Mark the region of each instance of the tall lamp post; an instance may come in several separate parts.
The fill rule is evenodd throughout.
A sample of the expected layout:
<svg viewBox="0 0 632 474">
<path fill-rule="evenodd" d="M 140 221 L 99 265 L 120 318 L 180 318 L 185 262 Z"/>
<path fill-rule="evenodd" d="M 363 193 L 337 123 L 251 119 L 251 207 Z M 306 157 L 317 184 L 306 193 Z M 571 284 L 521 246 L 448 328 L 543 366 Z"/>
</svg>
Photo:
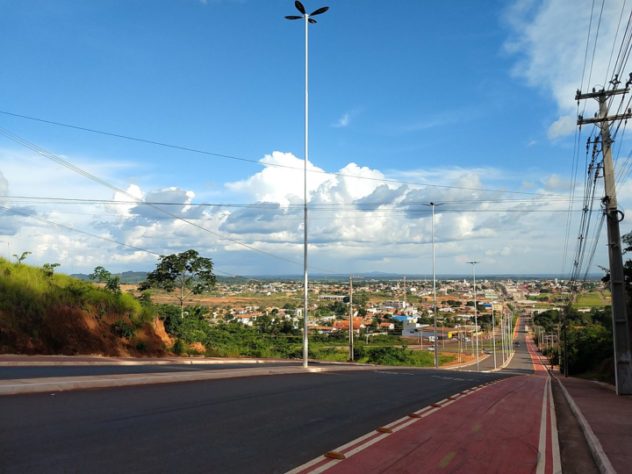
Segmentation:
<svg viewBox="0 0 632 474">
<path fill-rule="evenodd" d="M 475 326 L 476 336 L 475 341 L 476 361 L 477 371 L 481 370 L 480 369 L 479 358 L 479 338 L 478 334 L 479 334 L 478 328 L 477 317 L 477 309 L 476 286 L 476 275 L 475 266 L 480 262 L 476 261 L 471 261 L 467 263 L 472 265 L 473 271 L 474 298 L 474 304 Z"/>
<path fill-rule="evenodd" d="M 435 242 L 434 222 L 435 212 L 435 206 L 441 205 L 434 202 L 432 202 L 423 205 L 430 206 L 432 209 L 432 261 L 433 283 L 433 314 L 434 336 L 434 360 L 435 368 L 438 368 L 439 364 L 438 350 L 437 329 L 437 315 L 436 292 L 436 270 L 435 272 L 436 265 Z"/>
<path fill-rule="evenodd" d="M 308 118 L 309 104 L 308 100 L 309 70 L 309 30 L 308 25 L 318 23 L 313 17 L 326 12 L 330 7 L 322 7 L 307 15 L 304 5 L 299 1 L 295 1 L 295 6 L 301 14 L 300 16 L 293 15 L 284 17 L 289 20 L 295 20 L 304 19 L 305 31 L 305 105 L 304 150 L 304 300 L 303 317 L 304 321 L 303 334 L 303 367 L 308 367 L 308 258 L 308 222 L 307 199 L 307 178 L 308 146 Z"/>
</svg>

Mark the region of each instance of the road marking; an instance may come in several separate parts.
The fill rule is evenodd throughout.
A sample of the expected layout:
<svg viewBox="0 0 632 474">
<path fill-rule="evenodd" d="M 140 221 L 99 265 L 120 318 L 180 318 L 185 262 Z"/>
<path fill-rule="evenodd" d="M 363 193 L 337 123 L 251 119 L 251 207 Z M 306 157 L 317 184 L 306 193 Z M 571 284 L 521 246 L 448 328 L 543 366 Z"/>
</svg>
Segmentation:
<svg viewBox="0 0 632 474">
<path fill-rule="evenodd" d="M 401 372 L 390 371 L 386 371 L 376 370 L 372 372 L 379 374 L 393 375 L 397 375 L 414 376 L 417 374 Z"/>
<path fill-rule="evenodd" d="M 458 393 L 449 397 L 432 404 L 381 427 L 328 452 L 337 454 L 346 458 L 344 459 L 332 459 L 325 454 L 311 460 L 287 472 L 286 474 L 297 474 L 301 473 L 320 474 L 339 463 L 366 449 L 390 435 L 403 429 L 438 411 L 442 408 L 452 404 L 461 399 L 486 387 L 492 383 L 478 386 L 467 390 L 468 393 Z"/>
<path fill-rule="evenodd" d="M 552 445 L 553 455 L 553 470 L 554 474 L 562 473 L 560 453 L 558 433 L 557 426 L 557 422 L 554 401 L 552 393 L 552 386 L 551 377 L 549 377 L 549 382 L 548 386 L 549 392 L 549 403 L 551 430 Z"/>
<path fill-rule="evenodd" d="M 537 458 L 536 474 L 545 474 L 546 458 L 546 447 L 547 433 L 546 429 L 547 415 L 547 382 L 545 382 L 542 398 L 542 403 L 540 424 L 538 449 Z"/>
</svg>

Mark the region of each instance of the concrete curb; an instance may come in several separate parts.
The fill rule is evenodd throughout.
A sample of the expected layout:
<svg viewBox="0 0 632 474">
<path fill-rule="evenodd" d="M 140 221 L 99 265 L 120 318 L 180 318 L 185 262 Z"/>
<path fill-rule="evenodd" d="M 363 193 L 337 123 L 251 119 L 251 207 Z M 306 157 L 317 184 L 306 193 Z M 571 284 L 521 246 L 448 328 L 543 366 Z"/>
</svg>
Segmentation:
<svg viewBox="0 0 632 474">
<path fill-rule="evenodd" d="M 468 367 L 475 366 L 476 366 L 476 360 L 473 361 L 468 363 L 467 363 L 456 365 L 439 367 L 440 369 L 449 370 L 457 370 Z M 485 356 L 483 357 L 479 357 L 479 363 L 491 357 L 489 354 L 485 354 Z"/>
<path fill-rule="evenodd" d="M 119 374 L 103 376 L 57 377 L 30 379 L 13 379 L 0 382 L 0 396 L 58 392 L 65 391 L 110 388 L 158 384 L 189 382 L 260 376 L 295 374 L 375 370 L 375 366 L 326 366 L 305 368 L 301 366 L 287 367 L 270 367 L 229 369 L 217 371 L 174 373 Z M 380 370 L 401 370 L 403 367 L 381 367 Z"/>
<path fill-rule="evenodd" d="M 595 434 L 579 408 L 574 401 L 564 385 L 556 376 L 553 376 L 561 388 L 570 408 L 577 420 L 581 428 L 594 460 L 602 474 L 616 474 L 616 473 L 599 440 Z"/>
<path fill-rule="evenodd" d="M 273 359 L 262 359 L 254 358 L 246 359 L 242 358 L 228 359 L 181 358 L 165 359 L 119 359 L 113 358 L 100 360 L 96 358 L 92 360 L 73 360 L 71 356 L 64 360 L 35 360 L 31 361 L 27 360 L 19 360 L 13 361 L 0 359 L 0 367 L 11 367 L 18 366 L 22 367 L 33 366 L 119 366 L 164 365 L 206 365 L 229 364 L 258 364 L 278 362 L 287 362 L 287 360 Z"/>
</svg>

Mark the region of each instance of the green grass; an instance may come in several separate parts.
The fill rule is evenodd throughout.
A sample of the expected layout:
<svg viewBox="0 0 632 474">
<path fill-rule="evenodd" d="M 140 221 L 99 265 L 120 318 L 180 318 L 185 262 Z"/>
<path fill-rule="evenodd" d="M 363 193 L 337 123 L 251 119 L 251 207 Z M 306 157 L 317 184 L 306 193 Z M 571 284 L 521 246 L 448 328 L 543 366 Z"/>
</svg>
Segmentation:
<svg viewBox="0 0 632 474">
<path fill-rule="evenodd" d="M 129 324 L 136 328 L 154 319 L 154 315 L 150 307 L 144 306 L 130 294 L 114 293 L 86 282 L 65 275 L 47 273 L 43 269 L 23 264 L 15 264 L 0 258 L 0 345 L 5 351 L 19 350 L 22 343 L 54 352 L 56 347 L 64 347 L 62 341 L 72 333 L 89 335 L 81 318 L 81 314 L 93 315 L 99 322 L 106 316 L 118 320 L 124 320 Z"/>
<path fill-rule="evenodd" d="M 583 293 L 578 296 L 576 301 L 573 306 L 576 308 L 587 307 L 593 308 L 596 307 L 602 307 L 606 306 L 610 304 L 610 296 L 609 292 L 604 292 L 602 295 L 602 292 L 594 291 L 595 292 Z"/>
</svg>

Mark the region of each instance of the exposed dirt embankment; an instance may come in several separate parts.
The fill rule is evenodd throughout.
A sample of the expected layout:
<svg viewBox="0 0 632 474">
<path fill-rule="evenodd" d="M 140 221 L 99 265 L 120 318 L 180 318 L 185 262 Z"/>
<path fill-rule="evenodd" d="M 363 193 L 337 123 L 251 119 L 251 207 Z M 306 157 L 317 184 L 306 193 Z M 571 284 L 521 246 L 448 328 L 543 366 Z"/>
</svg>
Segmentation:
<svg viewBox="0 0 632 474">
<path fill-rule="evenodd" d="M 162 321 L 158 320 L 138 326 L 131 323 L 129 319 L 112 316 L 98 317 L 80 309 L 69 307 L 60 307 L 43 315 L 38 326 L 24 330 L 4 324 L 4 318 L 0 317 L 0 353 L 49 354 L 62 354 L 66 355 L 83 354 L 95 354 L 113 356 L 157 356 L 166 354 L 173 342 L 166 332 Z"/>
<path fill-rule="evenodd" d="M 95 354 L 115 356 L 157 356 L 165 354 L 173 344 L 166 332 L 162 322 L 154 319 L 153 309 L 129 293 L 108 289 L 64 275 L 58 275 L 47 269 L 12 263 L 0 258 L 0 353 L 49 354 Z"/>
</svg>

